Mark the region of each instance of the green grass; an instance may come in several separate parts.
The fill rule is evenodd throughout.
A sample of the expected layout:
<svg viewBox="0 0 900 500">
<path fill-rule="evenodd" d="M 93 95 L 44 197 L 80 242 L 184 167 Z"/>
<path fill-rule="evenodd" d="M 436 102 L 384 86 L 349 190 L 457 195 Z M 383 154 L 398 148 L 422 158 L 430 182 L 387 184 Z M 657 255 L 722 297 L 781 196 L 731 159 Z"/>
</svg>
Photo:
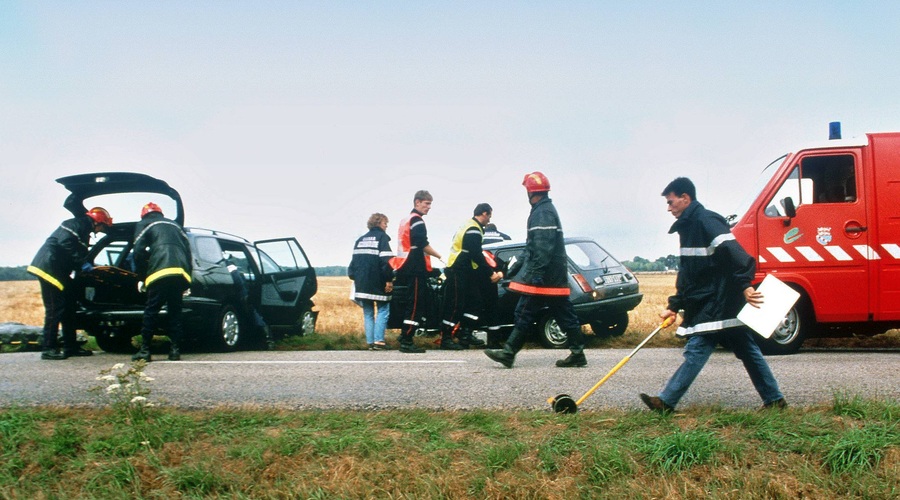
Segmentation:
<svg viewBox="0 0 900 500">
<path fill-rule="evenodd" d="M 113 498 L 283 498 L 650 498 L 673 497 L 743 498 L 896 498 L 900 492 L 900 433 L 897 421 L 898 402 L 836 393 L 832 406 L 767 412 L 695 407 L 666 418 L 645 412 L 602 411 L 563 415 L 539 411 L 432 412 L 413 410 L 373 412 L 351 411 L 281 411 L 268 409 L 183 411 L 150 407 L 140 433 L 132 432 L 131 423 L 111 409 L 13 408 L 0 411 L 0 498 L 62 497 Z"/>
</svg>

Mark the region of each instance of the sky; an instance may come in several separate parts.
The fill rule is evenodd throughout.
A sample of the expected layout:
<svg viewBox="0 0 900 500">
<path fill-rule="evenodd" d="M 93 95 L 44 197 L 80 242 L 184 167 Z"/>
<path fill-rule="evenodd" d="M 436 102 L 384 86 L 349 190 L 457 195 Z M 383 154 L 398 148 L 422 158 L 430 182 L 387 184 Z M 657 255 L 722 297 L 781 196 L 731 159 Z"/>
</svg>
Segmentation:
<svg viewBox="0 0 900 500">
<path fill-rule="evenodd" d="M 314 266 L 348 265 L 354 240 L 366 230 L 366 220 L 374 211 L 388 215 L 391 236 L 412 207 L 413 193 L 426 188 L 435 198 L 426 221 L 432 246 L 446 257 L 452 236 L 480 202 L 491 203 L 499 230 L 524 240 L 529 206 L 521 180 L 535 169 L 547 175 L 566 236 L 592 236 L 621 261 L 677 254 L 677 236 L 666 234 L 673 221 L 659 192 L 677 175 L 693 178 L 702 204 L 725 215 L 734 212 L 763 168 L 781 154 L 827 139 L 829 121 L 841 121 L 844 138 L 900 129 L 900 2 L 635 2 L 235 1 L 0 1 L 0 266 L 27 265 L 48 234 L 70 214 L 61 207 L 67 192 L 55 179 L 72 174 L 112 171 L 142 172 L 167 181 L 184 199 L 187 226 L 218 229 L 254 240 L 293 235 L 300 241 Z M 115 220 L 138 219 L 139 207 L 112 213 Z"/>
</svg>

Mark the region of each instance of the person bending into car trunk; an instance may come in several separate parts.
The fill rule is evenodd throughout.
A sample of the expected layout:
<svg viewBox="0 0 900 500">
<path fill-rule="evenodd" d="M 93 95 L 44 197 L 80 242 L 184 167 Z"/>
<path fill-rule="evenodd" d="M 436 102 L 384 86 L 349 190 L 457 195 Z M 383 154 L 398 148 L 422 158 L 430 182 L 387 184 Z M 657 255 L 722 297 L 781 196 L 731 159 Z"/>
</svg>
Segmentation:
<svg viewBox="0 0 900 500">
<path fill-rule="evenodd" d="M 483 347 L 485 343 L 474 337 L 472 332 L 481 322 L 480 315 L 485 303 L 482 293 L 485 280 L 495 286 L 503 275 L 495 271 L 484 255 L 482 245 L 485 224 L 489 222 L 492 216 L 492 207 L 487 203 L 479 203 L 474 210 L 474 215 L 458 230 L 453 239 L 445 273 L 447 277 L 443 299 L 440 349 L 456 350 Z M 454 342 L 455 337 L 459 342 Z"/>
<path fill-rule="evenodd" d="M 62 360 L 74 356 L 89 356 L 93 353 L 77 344 L 75 324 L 75 300 L 72 283 L 70 276 L 73 271 L 89 271 L 92 264 L 85 262 L 88 252 L 88 245 L 91 232 L 106 232 L 113 222 L 109 212 L 101 207 L 94 207 L 82 216 L 66 220 L 48 237 L 26 270 L 39 278 L 45 313 L 43 331 L 41 360 Z M 60 323 L 62 323 L 63 348 L 61 353 L 58 348 L 58 336 Z"/>
<path fill-rule="evenodd" d="M 171 345 L 168 359 L 174 361 L 180 359 L 180 343 L 182 336 L 182 303 L 184 291 L 190 286 L 192 268 L 190 246 L 183 228 L 177 223 L 164 217 L 160 207 L 151 201 L 143 207 L 140 220 L 135 227 L 134 248 L 134 262 L 137 274 L 145 280 L 138 287 L 146 286 L 147 298 L 141 331 L 142 341 L 140 349 L 131 359 L 151 361 L 150 345 L 153 335 L 161 327 L 159 312 L 164 304 L 167 309 L 168 335 Z"/>
<path fill-rule="evenodd" d="M 430 260 L 432 256 L 440 260 L 442 256 L 429 245 L 426 226 L 423 217 L 429 213 L 434 198 L 427 190 L 420 190 L 414 194 L 414 207 L 409 216 L 401 221 L 398 233 L 398 254 L 393 260 L 393 266 L 396 270 L 396 285 L 406 286 L 405 308 L 402 331 L 399 338 L 400 344 L 400 352 L 409 353 L 422 353 L 426 351 L 414 345 L 415 333 L 428 309 L 427 277 L 434 272 Z"/>
<path fill-rule="evenodd" d="M 669 212 L 677 219 L 669 231 L 678 233 L 680 242 L 680 263 L 676 283 L 676 293 L 668 299 L 667 309 L 659 315 L 663 319 L 674 317 L 679 310 L 683 311 L 683 320 L 676 335 L 689 337 L 683 353 L 684 361 L 657 397 L 641 393 L 640 398 L 651 410 L 661 413 L 671 413 L 706 363 L 716 346 L 720 344 L 729 349 L 741 360 L 755 388 L 762 399 L 765 408 L 783 408 L 787 406 L 785 400 L 771 371 L 749 329 L 736 316 L 745 303 L 758 308 L 763 302 L 763 296 L 750 285 L 756 270 L 756 262 L 736 241 L 726 220 L 720 215 L 707 209 L 697 201 L 695 185 L 687 178 L 679 177 L 668 184 L 662 193 L 666 200 Z"/>
<path fill-rule="evenodd" d="M 508 274 L 514 277 L 509 289 L 521 294 L 515 312 L 515 322 L 514 327 L 502 349 L 488 349 L 484 351 L 489 358 L 511 368 L 514 362 L 516 354 L 524 345 L 526 334 L 532 327 L 540 311 L 546 307 L 568 338 L 570 353 L 568 357 L 556 362 L 556 367 L 583 367 L 587 365 L 584 349 L 585 340 L 574 307 L 569 299 L 568 270 L 568 261 L 565 249 L 563 231 L 557 212 L 548 195 L 550 184 L 546 176 L 540 172 L 534 172 L 525 176 L 523 183 L 526 189 L 531 209 L 527 224 L 526 246 L 521 259 L 511 266 Z"/>
</svg>

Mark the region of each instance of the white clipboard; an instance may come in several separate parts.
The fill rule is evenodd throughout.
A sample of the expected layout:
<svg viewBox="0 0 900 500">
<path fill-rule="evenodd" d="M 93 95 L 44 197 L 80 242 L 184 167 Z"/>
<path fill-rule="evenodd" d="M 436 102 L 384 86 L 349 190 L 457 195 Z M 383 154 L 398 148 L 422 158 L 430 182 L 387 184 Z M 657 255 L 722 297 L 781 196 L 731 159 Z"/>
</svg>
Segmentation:
<svg viewBox="0 0 900 500">
<path fill-rule="evenodd" d="M 764 302 L 758 309 L 749 304 L 744 306 L 736 317 L 764 338 L 769 339 L 773 333 L 799 298 L 800 294 L 771 274 L 767 274 L 757 289 L 762 294 Z"/>
</svg>

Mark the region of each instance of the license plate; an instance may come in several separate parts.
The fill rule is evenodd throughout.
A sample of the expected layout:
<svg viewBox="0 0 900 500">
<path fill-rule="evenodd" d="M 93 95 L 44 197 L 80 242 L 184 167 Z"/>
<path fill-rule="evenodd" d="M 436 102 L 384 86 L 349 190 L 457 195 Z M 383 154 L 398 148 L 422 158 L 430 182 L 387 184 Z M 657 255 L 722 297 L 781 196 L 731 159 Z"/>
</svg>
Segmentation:
<svg viewBox="0 0 900 500">
<path fill-rule="evenodd" d="M 603 283 L 608 285 L 609 284 L 619 284 L 624 282 L 624 276 L 621 274 L 615 274 L 611 275 L 607 275 L 603 276 Z"/>
</svg>

